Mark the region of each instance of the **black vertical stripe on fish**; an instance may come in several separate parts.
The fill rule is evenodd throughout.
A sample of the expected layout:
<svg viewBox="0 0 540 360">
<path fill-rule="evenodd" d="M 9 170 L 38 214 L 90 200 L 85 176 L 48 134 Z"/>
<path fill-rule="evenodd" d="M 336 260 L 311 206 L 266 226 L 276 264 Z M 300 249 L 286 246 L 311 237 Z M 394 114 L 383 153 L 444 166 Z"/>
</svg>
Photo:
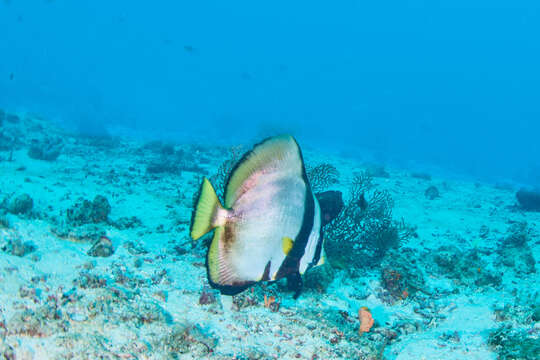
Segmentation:
<svg viewBox="0 0 540 360">
<path fill-rule="evenodd" d="M 309 263 L 307 269 L 306 267 L 306 272 L 313 267 L 317 265 L 320 259 L 322 254 L 323 236 L 323 230 L 322 226 L 321 226 L 319 234 L 319 239 L 316 248 L 314 256 L 311 262 Z"/>
</svg>

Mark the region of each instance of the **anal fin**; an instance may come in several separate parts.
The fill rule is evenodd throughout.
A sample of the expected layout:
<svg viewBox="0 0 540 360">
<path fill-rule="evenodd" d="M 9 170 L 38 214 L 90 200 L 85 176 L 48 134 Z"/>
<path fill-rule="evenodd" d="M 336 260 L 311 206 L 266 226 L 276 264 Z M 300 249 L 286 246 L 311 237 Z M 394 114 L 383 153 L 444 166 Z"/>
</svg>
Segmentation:
<svg viewBox="0 0 540 360">
<path fill-rule="evenodd" d="M 222 249 L 220 243 L 222 242 L 226 232 L 225 226 L 219 226 L 215 228 L 214 234 L 207 256 L 207 272 L 209 283 L 212 287 L 218 289 L 223 295 L 236 295 L 255 283 L 255 281 L 244 281 L 238 280 L 233 270 L 229 261 L 227 261 L 225 254 L 221 253 Z M 267 266 L 269 272 L 270 263 Z"/>
</svg>

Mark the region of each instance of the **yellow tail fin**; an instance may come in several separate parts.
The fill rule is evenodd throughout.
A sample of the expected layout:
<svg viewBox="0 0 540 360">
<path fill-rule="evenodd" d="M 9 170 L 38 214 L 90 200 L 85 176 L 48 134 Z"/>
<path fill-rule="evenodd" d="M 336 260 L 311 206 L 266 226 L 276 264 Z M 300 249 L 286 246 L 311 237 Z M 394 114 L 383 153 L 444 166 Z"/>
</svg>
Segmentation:
<svg viewBox="0 0 540 360">
<path fill-rule="evenodd" d="M 192 216 L 191 229 L 190 234 L 192 239 L 196 240 L 203 236 L 214 228 L 219 225 L 218 220 L 218 211 L 223 209 L 213 187 L 208 179 L 204 178 L 196 205 Z"/>
</svg>

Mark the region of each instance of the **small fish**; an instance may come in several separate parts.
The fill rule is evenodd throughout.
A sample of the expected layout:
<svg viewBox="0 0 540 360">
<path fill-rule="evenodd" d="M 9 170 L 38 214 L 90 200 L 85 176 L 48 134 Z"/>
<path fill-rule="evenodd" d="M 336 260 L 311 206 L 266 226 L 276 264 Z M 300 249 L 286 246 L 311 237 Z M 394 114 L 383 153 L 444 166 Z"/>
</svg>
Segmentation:
<svg viewBox="0 0 540 360">
<path fill-rule="evenodd" d="M 9 79 L 12 80 L 14 79 L 14 73 L 10 73 Z"/>
<path fill-rule="evenodd" d="M 359 208 L 363 211 L 365 211 L 369 205 L 366 199 L 365 200 L 365 195 L 366 194 L 362 193 L 357 201 L 357 204 Z"/>
<path fill-rule="evenodd" d="M 229 176 L 224 196 L 224 205 L 221 204 L 211 183 L 205 178 L 202 183 L 198 199 L 192 217 L 190 234 L 194 241 L 213 230 L 213 238 L 208 250 L 206 263 L 208 278 L 211 286 L 220 290 L 223 294 L 232 295 L 238 294 L 250 286 L 261 281 L 274 281 L 286 277 L 290 288 L 295 290 L 295 299 L 300 295 L 303 283 L 301 275 L 311 268 L 324 262 L 321 210 L 317 198 L 312 192 L 306 173 L 301 151 L 293 136 L 283 135 L 270 138 L 258 144 L 241 159 Z"/>
<path fill-rule="evenodd" d="M 339 191 L 326 191 L 319 193 L 315 194 L 319 203 L 321 208 L 322 218 L 322 225 L 323 227 L 329 223 L 335 218 L 336 218 L 343 209 L 344 205 L 342 198 L 342 193 Z"/>
<path fill-rule="evenodd" d="M 190 52 L 191 53 L 195 51 L 195 48 L 193 46 L 189 45 L 184 45 L 184 49 L 186 52 Z"/>
</svg>

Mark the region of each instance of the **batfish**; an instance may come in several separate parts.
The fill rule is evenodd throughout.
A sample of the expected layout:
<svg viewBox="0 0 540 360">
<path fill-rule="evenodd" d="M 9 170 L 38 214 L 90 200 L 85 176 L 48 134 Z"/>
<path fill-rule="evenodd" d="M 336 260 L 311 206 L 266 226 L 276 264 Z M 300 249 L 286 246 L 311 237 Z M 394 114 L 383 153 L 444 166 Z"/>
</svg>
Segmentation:
<svg viewBox="0 0 540 360">
<path fill-rule="evenodd" d="M 210 231 L 214 231 L 212 240 L 208 250 L 206 263 L 209 282 L 211 286 L 220 290 L 222 294 L 231 295 L 237 294 L 259 281 L 275 281 L 286 277 L 290 286 L 295 292 L 295 299 L 299 296 L 302 286 L 302 275 L 312 267 L 324 263 L 321 209 L 318 200 L 312 192 L 307 176 L 300 147 L 294 138 L 288 134 L 269 138 L 254 146 L 252 150 L 245 154 L 229 175 L 224 194 L 224 205 L 220 201 L 208 179 L 204 178 L 192 216 L 190 235 L 195 241 Z"/>
</svg>

